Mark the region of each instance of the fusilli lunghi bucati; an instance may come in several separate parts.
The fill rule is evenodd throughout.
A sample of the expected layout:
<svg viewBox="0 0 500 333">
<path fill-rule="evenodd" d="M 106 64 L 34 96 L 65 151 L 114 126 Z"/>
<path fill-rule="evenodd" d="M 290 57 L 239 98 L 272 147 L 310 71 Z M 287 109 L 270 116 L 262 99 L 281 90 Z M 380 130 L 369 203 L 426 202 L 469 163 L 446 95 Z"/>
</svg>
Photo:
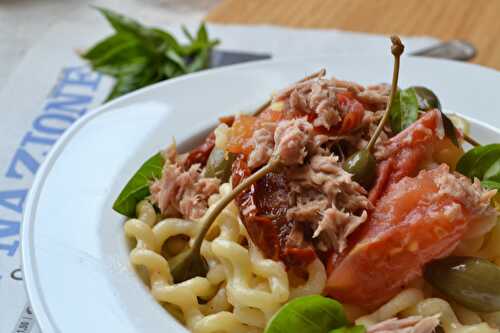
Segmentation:
<svg viewBox="0 0 500 333">
<path fill-rule="evenodd" d="M 207 277 L 196 277 L 178 284 L 173 284 L 167 260 L 162 253 L 162 246 L 169 238 L 180 235 L 186 235 L 192 241 L 198 230 L 200 224 L 173 218 L 168 218 L 158 221 L 153 206 L 145 200 L 137 205 L 137 218 L 128 220 L 125 224 L 125 233 L 138 241 L 130 253 L 130 259 L 133 265 L 146 267 L 151 294 L 193 332 L 207 333 L 212 332 L 262 332 L 268 320 L 281 306 L 292 298 L 310 294 L 321 294 L 326 281 L 326 273 L 323 265 L 317 259 L 308 268 L 308 279 L 298 286 L 291 289 L 286 269 L 283 263 L 263 258 L 260 252 L 252 243 L 238 217 L 238 210 L 233 202 L 227 206 L 216 220 L 207 238 L 203 243 L 201 251 L 209 266 Z M 220 186 L 221 195 L 231 192 L 231 185 L 227 183 Z M 221 196 L 220 194 L 211 196 L 208 204 L 212 205 Z"/>
<path fill-rule="evenodd" d="M 202 247 L 202 254 L 209 264 L 209 271 L 206 277 L 197 277 L 178 284 L 173 284 L 167 259 L 162 252 L 162 245 L 172 237 L 183 235 L 192 241 L 200 225 L 195 221 L 190 222 L 174 218 L 159 220 L 153 206 L 146 199 L 137 205 L 137 218 L 128 220 L 125 224 L 125 233 L 138 241 L 130 253 L 131 264 L 146 268 L 151 294 L 174 316 L 195 333 L 224 332 L 262 332 L 268 320 L 281 306 L 291 299 L 305 295 L 322 293 L 326 280 L 326 273 L 323 264 L 316 259 L 308 268 L 308 279 L 300 285 L 292 287 L 283 263 L 264 258 L 260 252 L 252 243 L 238 216 L 238 210 L 234 203 L 229 204 L 218 217 Z M 500 324 L 500 313 L 476 313 L 443 298 L 426 283 L 421 278 L 371 314 L 366 314 L 354 306 L 344 305 L 349 317 L 357 323 L 368 327 L 393 317 L 424 316 L 439 315 L 440 324 L 446 333 L 495 333 Z M 462 241 L 455 254 L 480 256 L 500 264 L 500 223 L 486 235 Z M 231 192 L 231 184 L 221 184 L 220 193 L 212 196 L 209 201 L 211 207 L 221 195 Z"/>
</svg>

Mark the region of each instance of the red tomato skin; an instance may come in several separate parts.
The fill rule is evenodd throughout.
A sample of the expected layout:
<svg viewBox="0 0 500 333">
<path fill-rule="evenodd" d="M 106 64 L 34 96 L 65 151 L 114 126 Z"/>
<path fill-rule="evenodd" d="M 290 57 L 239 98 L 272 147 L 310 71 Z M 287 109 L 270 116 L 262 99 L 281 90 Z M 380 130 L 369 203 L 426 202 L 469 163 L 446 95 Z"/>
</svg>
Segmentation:
<svg viewBox="0 0 500 333">
<path fill-rule="evenodd" d="M 407 178 L 389 187 L 386 193 L 378 202 L 369 221 L 361 226 L 355 237 L 358 241 L 349 253 L 331 258 L 326 291 L 330 296 L 342 302 L 359 305 L 369 310 L 373 310 L 397 294 L 408 283 L 422 274 L 422 267 L 429 261 L 449 255 L 454 249 L 464 234 L 467 226 L 468 215 L 465 209 L 457 199 L 445 194 L 436 197 L 435 194 L 439 189 L 433 180 L 437 171 L 425 171 L 415 178 Z M 453 215 L 448 214 L 452 208 Z"/>
</svg>

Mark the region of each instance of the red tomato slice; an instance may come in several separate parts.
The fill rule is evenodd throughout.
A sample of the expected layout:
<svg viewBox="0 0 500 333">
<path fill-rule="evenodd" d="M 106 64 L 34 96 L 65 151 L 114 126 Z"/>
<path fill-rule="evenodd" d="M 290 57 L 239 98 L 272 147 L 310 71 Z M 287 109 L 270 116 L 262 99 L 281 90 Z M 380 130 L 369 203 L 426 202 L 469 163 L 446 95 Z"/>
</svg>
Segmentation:
<svg viewBox="0 0 500 333">
<path fill-rule="evenodd" d="M 341 128 L 340 126 L 339 134 L 345 134 L 349 133 L 358 127 L 359 127 L 363 118 L 365 109 L 362 104 L 355 99 L 349 95 L 338 93 L 337 96 L 338 103 L 341 110 L 345 110 L 347 112 L 342 121 Z"/>
<path fill-rule="evenodd" d="M 362 225 L 355 236 L 357 241 L 351 251 L 342 258 L 334 258 L 335 263 L 330 263 L 330 270 L 326 290 L 329 295 L 340 301 L 372 309 L 382 304 L 398 293 L 408 282 L 421 275 L 423 265 L 432 260 L 449 255 L 462 237 L 467 227 L 468 213 L 457 198 L 444 191 L 438 195 L 439 187 L 434 180 L 448 172 L 448 168 L 444 165 L 429 171 L 423 171 L 415 178 L 406 178 L 395 184 L 390 185 L 385 195 L 380 198 L 369 221 Z"/>
<path fill-rule="evenodd" d="M 374 205 L 378 199 L 384 192 L 389 185 L 397 182 L 407 176 L 415 176 L 425 162 L 431 159 L 435 144 L 443 138 L 444 132 L 441 116 L 439 111 L 436 109 L 428 112 L 416 122 L 406 129 L 390 139 L 384 145 L 384 149 L 389 153 L 382 160 L 378 161 L 377 170 L 377 178 L 374 186 L 368 195 L 370 200 Z"/>
</svg>

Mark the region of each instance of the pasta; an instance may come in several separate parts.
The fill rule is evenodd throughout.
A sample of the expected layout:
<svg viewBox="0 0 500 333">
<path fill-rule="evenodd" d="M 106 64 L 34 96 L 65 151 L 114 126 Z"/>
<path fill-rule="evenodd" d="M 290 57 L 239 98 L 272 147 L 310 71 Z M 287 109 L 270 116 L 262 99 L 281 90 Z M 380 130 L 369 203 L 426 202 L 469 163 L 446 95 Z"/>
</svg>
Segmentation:
<svg viewBox="0 0 500 333">
<path fill-rule="evenodd" d="M 141 274 L 153 297 L 180 322 L 194 333 L 247 332 L 288 332 L 288 319 L 297 319 L 295 333 L 305 331 L 321 322 L 320 332 L 349 327 L 352 323 L 365 326 L 367 333 L 430 333 L 439 326 L 446 333 L 495 333 L 500 326 L 500 293 L 495 288 L 500 281 L 500 231 L 498 199 L 491 180 L 486 183 L 474 178 L 481 170 L 500 178 L 499 160 L 492 164 L 500 150 L 496 145 L 484 147 L 467 157 L 460 147 L 458 133 L 439 109 L 414 104 L 411 109 L 423 108 L 419 114 L 398 124 L 385 125 L 390 109 L 389 99 L 396 95 L 397 81 L 390 88 L 383 85 L 364 87 L 352 82 L 324 78 L 325 72 L 321 71 L 279 92 L 256 114 L 221 118 L 221 122 L 199 146 L 184 154 L 178 154 L 175 145 L 150 159 L 131 181 L 132 187 L 141 184 L 150 191 L 140 197 L 126 185 L 122 200 L 117 200 L 118 211 L 132 218 L 125 222 L 124 231 L 131 240 L 130 261 Z M 490 164 L 460 172 L 462 157 L 469 164 L 482 162 Z M 426 93 L 421 98 L 434 96 L 427 88 L 416 87 L 404 94 Z M 308 309 L 311 304 L 319 308 L 317 313 Z M 395 38 L 393 51 L 401 47 Z M 144 175 L 155 170 L 150 179 Z M 294 304 L 305 313 L 297 313 Z M 274 324 L 281 328 L 267 330 Z"/>
<path fill-rule="evenodd" d="M 326 280 L 326 273 L 322 264 L 317 259 L 308 267 L 309 277 L 305 283 L 295 288 L 290 288 L 287 274 L 283 263 L 264 258 L 260 252 L 252 243 L 238 217 L 238 210 L 234 204 L 228 205 L 218 217 L 213 226 L 217 234 L 212 240 L 204 240 L 202 247 L 202 254 L 209 263 L 209 271 L 206 278 L 196 277 L 173 286 L 167 259 L 161 253 L 162 246 L 169 238 L 179 235 L 185 235 L 192 238 L 198 230 L 198 223 L 173 218 L 169 218 L 156 222 L 156 215 L 151 204 L 142 200 L 137 207 L 137 218 L 128 220 L 125 224 L 125 233 L 137 240 L 136 246 L 131 250 L 130 258 L 133 265 L 146 267 L 152 295 L 161 302 L 194 332 L 204 333 L 215 332 L 261 332 L 269 319 L 281 306 L 291 298 L 312 294 L 321 294 Z M 231 185 L 226 183 L 220 186 L 220 193 L 224 194 L 231 190 Z M 216 203 L 220 195 L 214 195 L 209 199 L 210 204 Z M 204 304 L 200 304 L 198 298 L 209 300 Z"/>
<path fill-rule="evenodd" d="M 404 290 L 387 303 L 371 314 L 361 317 L 356 320 L 356 324 L 370 326 L 388 319 L 399 316 L 406 317 L 417 315 L 422 316 L 428 316 L 439 315 L 441 326 L 446 333 L 463 333 L 467 332 L 488 333 L 498 332 L 499 331 L 491 327 L 481 319 L 480 315 L 457 305 L 452 305 L 444 299 L 438 298 L 425 298 L 421 290 L 413 288 L 409 288 Z"/>
</svg>

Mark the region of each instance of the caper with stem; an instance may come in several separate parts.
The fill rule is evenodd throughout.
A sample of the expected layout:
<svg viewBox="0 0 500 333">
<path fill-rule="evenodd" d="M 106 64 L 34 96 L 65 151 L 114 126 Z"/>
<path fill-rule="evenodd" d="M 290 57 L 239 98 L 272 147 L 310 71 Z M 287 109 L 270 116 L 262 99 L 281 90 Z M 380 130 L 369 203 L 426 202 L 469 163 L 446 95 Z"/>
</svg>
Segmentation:
<svg viewBox="0 0 500 333">
<path fill-rule="evenodd" d="M 349 157 L 345 162 L 343 166 L 345 170 L 353 175 L 352 179 L 360 184 L 365 188 L 369 188 L 372 184 L 375 178 L 376 162 L 372 152 L 375 144 L 382 131 L 389 117 L 391 107 L 394 101 L 397 89 L 398 77 L 399 73 L 400 57 L 404 50 L 404 46 L 398 36 L 391 36 L 391 43 L 392 41 L 391 51 L 394 57 L 394 63 L 391 90 L 389 100 L 385 112 L 367 146 Z"/>
<path fill-rule="evenodd" d="M 273 155 L 267 164 L 251 175 L 246 178 L 229 193 L 221 197 L 214 206 L 210 208 L 200 221 L 201 227 L 191 247 L 176 256 L 169 261 L 170 271 L 175 283 L 182 282 L 197 276 L 206 276 L 208 269 L 208 264 L 202 256 L 200 252 L 201 246 L 206 234 L 217 217 L 228 204 L 239 194 L 261 178 L 267 174 L 277 169 L 281 164 L 278 157 Z"/>
</svg>

